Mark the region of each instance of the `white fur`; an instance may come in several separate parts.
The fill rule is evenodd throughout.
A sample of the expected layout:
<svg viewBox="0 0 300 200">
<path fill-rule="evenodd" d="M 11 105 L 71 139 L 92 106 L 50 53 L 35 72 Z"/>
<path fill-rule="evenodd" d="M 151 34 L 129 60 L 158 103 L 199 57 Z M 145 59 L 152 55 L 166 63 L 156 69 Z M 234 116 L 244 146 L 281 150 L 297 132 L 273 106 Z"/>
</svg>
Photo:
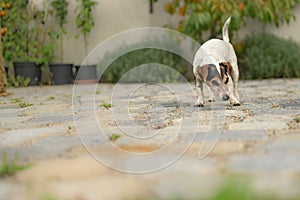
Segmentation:
<svg viewBox="0 0 300 200">
<path fill-rule="evenodd" d="M 198 95 L 198 99 L 194 106 L 202 106 L 204 103 L 203 96 L 203 90 L 202 86 L 201 79 L 196 71 L 198 67 L 200 67 L 206 64 L 214 64 L 216 67 L 220 75 L 220 69 L 219 62 L 230 62 L 232 66 L 233 76 L 229 79 L 229 83 L 225 85 L 225 89 L 228 94 L 230 98 L 230 104 L 240 105 L 239 99 L 239 95 L 237 90 L 238 84 L 239 74 L 236 55 L 232 45 L 229 43 L 228 30 L 229 23 L 231 18 L 228 18 L 223 27 L 223 40 L 217 39 L 213 39 L 209 40 L 202 45 L 197 52 L 194 59 L 193 66 L 193 71 L 196 78 L 196 87 Z M 210 96 L 210 100 L 216 99 L 211 95 Z M 210 95 L 212 93 L 210 90 Z"/>
</svg>

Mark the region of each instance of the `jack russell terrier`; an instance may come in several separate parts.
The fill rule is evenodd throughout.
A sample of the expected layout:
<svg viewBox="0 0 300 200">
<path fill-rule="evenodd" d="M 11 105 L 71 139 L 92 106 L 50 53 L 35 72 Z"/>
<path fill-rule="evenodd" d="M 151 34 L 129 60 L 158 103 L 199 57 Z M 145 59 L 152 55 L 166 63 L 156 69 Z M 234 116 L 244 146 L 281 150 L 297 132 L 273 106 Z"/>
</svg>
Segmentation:
<svg viewBox="0 0 300 200">
<path fill-rule="evenodd" d="M 217 39 L 213 39 L 209 40 L 202 45 L 198 50 L 195 56 L 193 63 L 193 72 L 195 77 L 197 94 L 198 96 L 196 103 L 193 105 L 196 107 L 204 107 L 203 81 L 208 87 L 210 96 L 209 101 L 221 100 L 225 101 L 229 100 L 231 105 L 232 103 L 235 107 L 240 105 L 238 90 L 238 86 L 239 72 L 237 62 L 237 58 L 233 46 L 229 43 L 228 28 L 230 23 L 231 17 L 229 17 L 226 21 L 223 27 L 223 40 Z"/>
</svg>

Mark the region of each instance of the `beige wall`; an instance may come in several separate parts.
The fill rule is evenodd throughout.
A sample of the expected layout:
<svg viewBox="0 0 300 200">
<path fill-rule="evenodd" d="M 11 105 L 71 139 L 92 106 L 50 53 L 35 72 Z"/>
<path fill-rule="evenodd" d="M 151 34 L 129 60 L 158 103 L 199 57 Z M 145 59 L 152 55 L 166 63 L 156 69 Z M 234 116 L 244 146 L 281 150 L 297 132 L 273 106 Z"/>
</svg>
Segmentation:
<svg viewBox="0 0 300 200">
<path fill-rule="evenodd" d="M 93 30 L 90 35 L 89 40 L 88 50 L 90 51 L 97 45 L 106 39 L 113 35 L 133 28 L 149 26 L 149 9 L 148 0 L 99 0 L 96 8 L 96 12 L 94 12 L 95 26 Z M 76 39 L 73 37 L 67 36 L 64 48 L 65 52 L 65 62 L 72 62 L 76 64 L 80 64 L 85 57 L 84 49 L 84 45 L 82 37 Z M 67 30 L 72 33 L 76 32 L 74 21 L 75 16 L 73 11 L 68 16 L 69 22 L 67 26 Z M 70 10 L 75 10 L 74 9 L 74 4 L 72 4 Z"/>
<path fill-rule="evenodd" d="M 178 17 L 171 16 L 165 13 L 163 9 L 163 3 L 168 0 L 159 0 L 158 3 L 154 4 L 154 13 L 150 15 L 149 8 L 149 0 L 96 0 L 99 1 L 94 14 L 95 22 L 95 26 L 89 38 L 88 51 L 92 50 L 97 45 L 106 39 L 115 34 L 131 29 L 140 27 L 155 26 L 161 27 L 167 24 L 176 24 Z M 75 64 L 80 64 L 85 57 L 83 42 L 82 38 L 75 39 L 73 35 L 77 32 L 74 21 L 75 17 L 74 11 L 76 3 L 76 1 L 74 0 L 70 7 L 70 13 L 68 17 L 68 21 L 67 28 L 69 35 L 65 37 L 64 54 L 64 62 L 71 62 Z M 292 38 L 300 43 L 300 5 L 294 11 L 298 21 L 292 21 L 288 27 L 288 25 L 284 25 L 279 28 L 272 26 L 264 26 L 260 23 L 249 20 L 246 27 L 239 32 L 239 37 L 241 38 L 248 34 L 262 31 L 263 29 L 267 29 L 279 36 L 286 38 L 292 37 Z M 42 0 L 35 0 L 40 1 Z"/>
</svg>

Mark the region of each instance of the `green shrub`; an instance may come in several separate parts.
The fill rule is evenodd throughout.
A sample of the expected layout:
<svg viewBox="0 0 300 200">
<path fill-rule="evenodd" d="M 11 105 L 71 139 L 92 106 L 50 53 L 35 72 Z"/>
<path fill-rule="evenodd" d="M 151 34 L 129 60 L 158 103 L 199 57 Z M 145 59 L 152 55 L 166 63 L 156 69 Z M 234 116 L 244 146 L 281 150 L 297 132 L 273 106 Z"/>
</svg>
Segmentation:
<svg viewBox="0 0 300 200">
<path fill-rule="evenodd" d="M 145 76 L 147 74 L 155 77 L 149 77 L 150 80 L 160 82 L 172 82 L 177 81 L 179 77 L 179 73 L 183 75 L 187 75 L 187 68 L 191 66 L 179 56 L 177 55 L 163 50 L 150 48 L 145 48 L 143 49 L 135 50 L 125 54 L 116 59 L 107 69 L 103 74 L 101 78 L 101 82 L 117 82 L 125 73 L 134 68 L 141 65 L 145 64 L 156 63 L 165 65 L 171 67 L 175 70 L 174 73 L 162 73 L 166 68 L 156 71 L 160 67 L 151 68 L 152 65 L 149 65 L 149 69 L 145 71 L 149 73 L 143 75 Z M 125 79 L 129 82 L 143 82 L 144 78 L 140 76 L 136 76 L 134 77 L 128 77 Z M 145 68 L 141 68 L 141 70 L 132 72 L 133 75 L 135 75 L 142 73 Z M 170 70 L 167 71 L 170 72 Z"/>
<path fill-rule="evenodd" d="M 193 76 L 191 72 L 192 65 L 179 55 L 170 52 L 163 49 L 172 49 L 177 51 L 175 52 L 181 52 L 180 45 L 176 39 L 173 39 L 171 35 L 158 38 L 146 38 L 140 42 L 135 44 L 123 44 L 118 48 L 110 52 L 107 52 L 103 59 L 99 60 L 100 71 L 102 71 L 104 66 L 109 66 L 104 72 L 101 77 L 101 82 L 117 82 L 125 73 L 134 68 L 136 69 L 126 75 L 125 81 L 130 82 L 142 82 L 146 80 L 151 80 L 154 82 L 178 82 L 182 78 L 181 75 L 185 76 L 189 80 L 193 80 Z M 168 68 L 153 64 L 156 63 L 170 67 L 175 70 L 173 71 L 168 69 Z M 152 47 L 159 45 L 162 49 L 157 49 Z M 138 69 L 134 67 L 149 64 Z M 111 63 L 107 62 L 111 60 L 115 60 Z M 129 53 L 128 50 L 132 50 Z"/>
<path fill-rule="evenodd" d="M 297 43 L 290 39 L 283 39 L 269 33 L 261 33 L 263 34 L 249 36 L 245 38 L 241 52 L 237 52 L 238 56 L 240 73 L 242 79 L 253 79 L 276 78 L 285 78 L 300 77 L 300 47 Z"/>
</svg>

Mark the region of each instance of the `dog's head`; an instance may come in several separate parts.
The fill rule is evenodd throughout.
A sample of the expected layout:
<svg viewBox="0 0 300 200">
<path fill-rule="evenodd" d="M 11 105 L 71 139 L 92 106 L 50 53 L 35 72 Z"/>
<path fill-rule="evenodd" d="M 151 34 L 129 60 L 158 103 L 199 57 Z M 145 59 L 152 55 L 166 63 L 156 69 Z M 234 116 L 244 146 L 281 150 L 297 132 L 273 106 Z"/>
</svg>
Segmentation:
<svg viewBox="0 0 300 200">
<path fill-rule="evenodd" d="M 219 69 L 221 70 L 218 70 L 216 65 L 212 64 L 203 65 L 203 66 L 197 68 L 197 73 L 202 80 L 204 82 L 210 87 L 214 94 L 216 98 L 226 101 L 230 98 L 229 97 L 225 90 L 225 85 L 229 83 L 231 72 L 232 74 L 232 67 L 230 63 L 228 62 L 221 62 L 223 63 L 219 63 Z"/>
</svg>

